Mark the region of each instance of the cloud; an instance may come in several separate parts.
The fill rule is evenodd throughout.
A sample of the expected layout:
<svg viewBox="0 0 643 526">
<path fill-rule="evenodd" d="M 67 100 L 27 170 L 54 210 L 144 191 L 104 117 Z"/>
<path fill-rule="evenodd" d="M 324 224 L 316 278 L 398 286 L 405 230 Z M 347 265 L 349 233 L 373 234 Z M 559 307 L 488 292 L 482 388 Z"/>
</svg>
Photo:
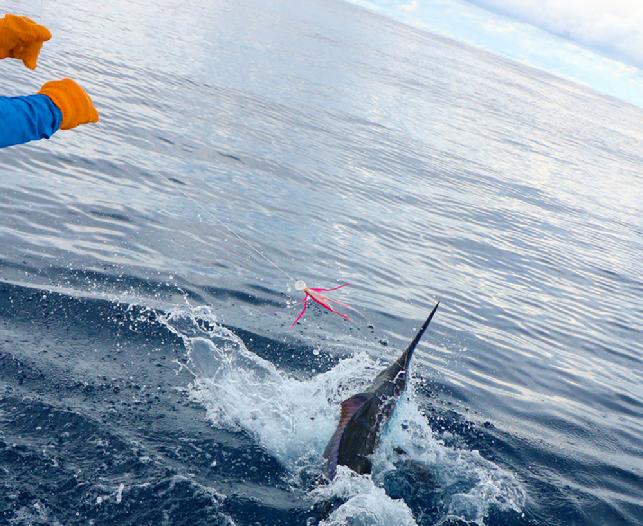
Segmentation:
<svg viewBox="0 0 643 526">
<path fill-rule="evenodd" d="M 419 5 L 417 0 L 411 0 L 409 3 L 400 5 L 399 8 L 401 11 L 408 12 L 412 12 L 416 11 Z"/>
<path fill-rule="evenodd" d="M 611 5 L 604 0 L 559 1 L 545 0 L 415 0 L 347 0 L 352 3 L 403 22 L 471 45 L 585 85 L 643 108 L 643 46 L 641 42 L 643 0 L 637 0 L 633 1 L 613 0 Z M 632 31 L 637 45 L 627 47 L 628 38 L 618 36 Z M 565 25 L 559 30 L 544 22 L 557 18 Z M 607 27 L 609 31 L 597 32 L 586 28 Z M 584 41 L 580 38 L 580 27 L 586 27 Z M 545 15 L 539 23 L 536 15 L 542 10 Z M 517 11 L 501 11 L 507 6 Z M 409 11 L 400 8 L 407 5 Z M 565 4 L 566 12 L 560 4 Z M 613 22 L 614 17 L 621 22 Z"/>
<path fill-rule="evenodd" d="M 638 67 L 643 67 L 643 0 L 466 0 L 470 3 L 525 22 L 541 28 L 551 33 L 571 40 Z"/>
</svg>

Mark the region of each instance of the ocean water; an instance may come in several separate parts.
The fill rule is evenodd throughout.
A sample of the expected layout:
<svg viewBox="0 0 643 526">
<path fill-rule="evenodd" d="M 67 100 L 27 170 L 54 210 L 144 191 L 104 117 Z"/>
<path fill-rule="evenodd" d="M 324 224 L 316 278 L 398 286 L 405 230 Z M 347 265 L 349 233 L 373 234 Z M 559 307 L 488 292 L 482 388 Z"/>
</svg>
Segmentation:
<svg viewBox="0 0 643 526">
<path fill-rule="evenodd" d="M 33 93 L 44 81 L 70 75 L 88 88 L 101 114 L 100 124 L 0 152 L 0 524 L 19 525 L 465 525 L 637 525 L 643 515 L 643 111 L 555 77 L 411 28 L 336 0 L 108 2 L 10 0 L 3 10 L 31 15 L 53 30 L 35 73 L 10 60 L 0 62 L 0 92 L 5 95 Z M 332 485 L 319 484 L 323 448 L 337 421 L 339 402 L 360 389 L 400 352 L 438 299 L 442 305 L 414 359 L 412 384 L 375 452 L 373 476 L 358 476 L 342 468 Z M 339 297 L 361 311 L 350 323 L 311 307 L 302 324 L 288 330 L 300 307 L 296 278 L 316 287 L 352 282 Z"/>
</svg>

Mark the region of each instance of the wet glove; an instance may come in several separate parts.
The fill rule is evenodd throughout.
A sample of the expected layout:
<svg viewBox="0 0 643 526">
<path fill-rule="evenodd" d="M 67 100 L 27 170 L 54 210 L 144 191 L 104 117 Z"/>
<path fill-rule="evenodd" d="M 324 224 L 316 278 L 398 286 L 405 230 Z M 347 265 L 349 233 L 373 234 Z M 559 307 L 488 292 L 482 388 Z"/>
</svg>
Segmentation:
<svg viewBox="0 0 643 526">
<path fill-rule="evenodd" d="M 49 40 L 52 36 L 49 30 L 43 26 L 36 23 L 28 17 L 8 14 L 0 20 L 0 59 L 5 58 L 12 58 L 21 59 L 26 67 L 32 69 L 36 68 L 38 57 L 44 41 Z"/>
<path fill-rule="evenodd" d="M 57 81 L 51 81 L 44 84 L 38 93 L 49 97 L 51 100 L 62 113 L 62 120 L 60 125 L 60 129 L 67 130 L 82 124 L 98 122 L 99 117 L 98 113 L 93 104 L 91 99 L 84 89 L 74 81 L 66 77 L 65 79 Z"/>
</svg>

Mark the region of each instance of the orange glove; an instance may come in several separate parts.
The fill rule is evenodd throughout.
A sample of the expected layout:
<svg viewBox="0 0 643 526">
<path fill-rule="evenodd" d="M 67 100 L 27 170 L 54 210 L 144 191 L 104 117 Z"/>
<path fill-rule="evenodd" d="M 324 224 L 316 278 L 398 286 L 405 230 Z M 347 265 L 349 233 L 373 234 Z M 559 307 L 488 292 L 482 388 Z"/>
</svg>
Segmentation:
<svg viewBox="0 0 643 526">
<path fill-rule="evenodd" d="M 49 30 L 45 27 L 36 23 L 28 17 L 8 14 L 2 19 L 0 19 L 0 59 L 5 58 L 12 58 L 21 59 L 25 66 L 33 70 L 36 68 L 38 57 L 44 41 L 49 40 L 52 36 Z"/>
<path fill-rule="evenodd" d="M 62 118 L 60 129 L 65 130 L 73 128 L 81 124 L 92 123 L 98 122 L 99 118 L 98 113 L 93 104 L 91 99 L 84 89 L 74 81 L 66 77 L 65 79 L 57 81 L 51 81 L 44 84 L 38 93 L 48 96 L 52 101 L 60 110 L 62 114 Z"/>
</svg>

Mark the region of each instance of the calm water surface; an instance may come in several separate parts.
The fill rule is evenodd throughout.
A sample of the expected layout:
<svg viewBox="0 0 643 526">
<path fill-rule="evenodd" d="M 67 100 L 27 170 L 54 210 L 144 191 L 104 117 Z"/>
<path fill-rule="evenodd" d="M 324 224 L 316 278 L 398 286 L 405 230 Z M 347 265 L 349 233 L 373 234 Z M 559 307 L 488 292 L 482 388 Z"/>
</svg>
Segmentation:
<svg viewBox="0 0 643 526">
<path fill-rule="evenodd" d="M 45 2 L 12 0 L 2 9 L 34 16 L 54 32 L 35 74 L 8 60 L 0 64 L 0 93 L 7 95 L 33 93 L 44 81 L 70 75 L 88 88 L 102 116 L 101 124 L 0 152 L 0 524 L 463 525 L 636 525 L 643 515 L 643 265 L 643 111 L 557 78 L 415 30 L 337 1 L 187 1 Z M 442 306 L 414 363 L 414 383 L 379 446 L 372 478 L 341 471 L 333 486 L 318 486 L 322 450 L 338 418 L 338 402 L 362 387 L 398 353 L 438 298 Z M 294 278 L 320 287 L 351 280 L 343 298 L 364 314 L 351 324 L 312 308 L 298 329 L 287 331 L 299 308 Z"/>
</svg>

